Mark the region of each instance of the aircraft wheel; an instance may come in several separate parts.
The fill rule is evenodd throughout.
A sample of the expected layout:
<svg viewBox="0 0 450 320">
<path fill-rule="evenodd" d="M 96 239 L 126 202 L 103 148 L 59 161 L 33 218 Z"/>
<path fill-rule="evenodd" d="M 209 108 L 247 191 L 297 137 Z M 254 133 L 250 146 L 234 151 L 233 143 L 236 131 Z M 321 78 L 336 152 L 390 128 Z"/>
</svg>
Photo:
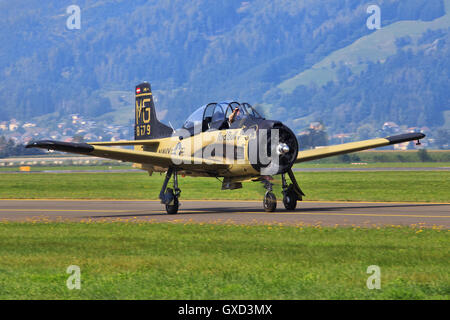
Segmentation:
<svg viewBox="0 0 450 320">
<path fill-rule="evenodd" d="M 168 214 L 177 214 L 179 206 L 179 201 L 177 197 L 175 197 L 173 201 L 173 205 L 166 205 L 166 210 Z"/>
<path fill-rule="evenodd" d="M 169 197 L 172 198 L 173 198 L 172 204 L 166 204 L 166 212 L 169 214 L 177 214 L 179 206 L 179 201 L 177 196 L 175 196 L 173 190 L 170 188 L 168 188 L 167 191 Z"/>
<path fill-rule="evenodd" d="M 295 210 L 297 203 L 297 201 L 296 194 L 291 191 L 289 192 L 287 192 L 283 197 L 283 203 L 286 209 L 289 210 Z"/>
<path fill-rule="evenodd" d="M 263 199 L 264 210 L 267 212 L 271 212 L 275 211 L 277 203 L 275 194 L 269 191 L 265 193 L 264 200 Z"/>
</svg>

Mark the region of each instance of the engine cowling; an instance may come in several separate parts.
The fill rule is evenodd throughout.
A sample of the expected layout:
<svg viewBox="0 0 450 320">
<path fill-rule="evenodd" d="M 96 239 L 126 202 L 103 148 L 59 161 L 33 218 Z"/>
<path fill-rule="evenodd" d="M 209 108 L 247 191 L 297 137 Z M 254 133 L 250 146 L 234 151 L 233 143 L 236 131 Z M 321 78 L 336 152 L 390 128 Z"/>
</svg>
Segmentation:
<svg viewBox="0 0 450 320">
<path fill-rule="evenodd" d="M 273 175 L 285 173 L 290 169 L 295 162 L 298 152 L 298 144 L 296 136 L 288 127 L 277 121 L 264 121 L 255 132 L 253 139 L 250 140 L 249 144 L 249 159 L 254 169 L 258 171 L 263 175 Z"/>
</svg>

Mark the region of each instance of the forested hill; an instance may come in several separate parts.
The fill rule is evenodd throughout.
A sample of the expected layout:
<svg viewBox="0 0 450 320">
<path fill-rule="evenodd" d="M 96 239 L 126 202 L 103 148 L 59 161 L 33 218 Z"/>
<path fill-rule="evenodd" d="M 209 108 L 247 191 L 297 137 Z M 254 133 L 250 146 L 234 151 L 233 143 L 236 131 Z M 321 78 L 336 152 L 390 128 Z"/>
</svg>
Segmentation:
<svg viewBox="0 0 450 320">
<path fill-rule="evenodd" d="M 288 122 L 299 130 L 310 121 L 322 120 L 330 130 L 351 132 L 368 123 L 376 127 L 386 121 L 394 121 L 410 126 L 444 127 L 444 111 L 449 110 L 449 50 L 450 42 L 444 0 L 378 0 L 369 2 L 353 0 L 255 0 L 245 1 L 223 0 L 124 1 L 119 0 L 99 1 L 55 1 L 17 0 L 0 2 L 0 120 L 22 119 L 53 113 L 58 117 L 74 112 L 93 117 L 120 113 L 127 109 L 129 118 L 133 117 L 132 101 L 129 96 L 120 102 L 111 98 L 115 92 L 132 92 L 135 85 L 143 80 L 151 81 L 159 111 L 165 120 L 179 126 L 187 115 L 201 104 L 230 98 L 243 100 L 262 106 L 268 114 Z M 396 36 L 396 29 L 390 33 L 395 45 L 380 56 L 370 48 L 358 47 L 359 52 L 367 52 L 370 58 L 359 57 L 356 65 L 334 58 L 336 54 L 358 45 L 360 41 L 405 21 L 412 24 Z M 333 60 L 330 79 L 326 76 L 321 84 L 301 76 L 327 59 Z M 376 4 L 381 8 L 382 30 L 369 30 L 365 24 L 370 15 L 366 11 L 369 4 Z M 65 24 L 69 16 L 66 12 L 67 7 L 74 4 L 81 8 L 81 29 L 69 30 Z"/>
</svg>

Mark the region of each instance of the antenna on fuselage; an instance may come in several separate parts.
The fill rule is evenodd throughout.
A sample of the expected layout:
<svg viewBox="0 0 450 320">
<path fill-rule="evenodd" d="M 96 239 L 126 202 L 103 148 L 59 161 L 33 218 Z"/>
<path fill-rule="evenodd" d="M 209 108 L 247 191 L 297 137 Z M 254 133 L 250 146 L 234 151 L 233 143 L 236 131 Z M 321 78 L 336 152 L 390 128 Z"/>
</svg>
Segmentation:
<svg viewBox="0 0 450 320">
<path fill-rule="evenodd" d="M 174 133 L 175 131 L 175 130 L 170 121 L 168 122 L 173 131 Z"/>
</svg>

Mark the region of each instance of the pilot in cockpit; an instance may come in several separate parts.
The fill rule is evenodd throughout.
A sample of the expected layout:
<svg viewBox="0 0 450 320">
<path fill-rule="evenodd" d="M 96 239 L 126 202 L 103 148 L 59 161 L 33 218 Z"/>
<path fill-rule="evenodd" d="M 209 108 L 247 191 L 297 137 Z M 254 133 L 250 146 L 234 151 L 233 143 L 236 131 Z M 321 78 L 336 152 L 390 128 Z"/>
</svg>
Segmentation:
<svg viewBox="0 0 450 320">
<path fill-rule="evenodd" d="M 229 116 L 228 119 L 228 123 L 230 127 L 231 125 L 235 120 L 237 116 L 238 116 L 240 112 L 239 107 L 236 107 L 233 111 Z"/>
</svg>

